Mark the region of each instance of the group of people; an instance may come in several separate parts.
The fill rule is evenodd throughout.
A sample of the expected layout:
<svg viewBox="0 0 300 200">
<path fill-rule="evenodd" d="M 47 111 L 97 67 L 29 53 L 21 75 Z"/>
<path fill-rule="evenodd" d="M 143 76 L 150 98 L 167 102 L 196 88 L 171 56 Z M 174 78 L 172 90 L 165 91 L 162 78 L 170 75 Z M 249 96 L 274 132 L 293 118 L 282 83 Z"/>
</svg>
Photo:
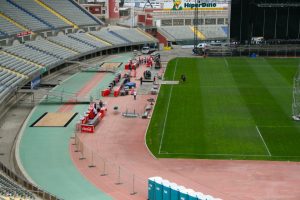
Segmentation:
<svg viewBox="0 0 300 200">
<path fill-rule="evenodd" d="M 138 59 L 140 64 L 146 64 L 147 62 L 147 57 L 141 57 L 143 58 L 139 57 L 139 59 Z"/>
<path fill-rule="evenodd" d="M 94 103 L 94 107 L 93 111 L 95 115 L 99 113 L 101 109 L 104 105 L 103 101 L 101 100 L 100 100 L 98 105 L 98 107 L 96 103 Z"/>
</svg>

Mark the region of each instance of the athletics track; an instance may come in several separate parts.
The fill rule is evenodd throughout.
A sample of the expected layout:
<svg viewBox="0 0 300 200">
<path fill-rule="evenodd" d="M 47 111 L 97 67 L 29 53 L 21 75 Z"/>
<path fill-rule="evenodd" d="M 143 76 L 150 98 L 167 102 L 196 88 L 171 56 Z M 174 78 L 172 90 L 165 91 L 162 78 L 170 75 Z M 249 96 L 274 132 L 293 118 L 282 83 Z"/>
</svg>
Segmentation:
<svg viewBox="0 0 300 200">
<path fill-rule="evenodd" d="M 102 99 L 108 104 L 108 114 L 96 129 L 96 133 L 92 135 L 80 135 L 80 140 L 85 147 L 84 155 L 86 159 L 80 160 L 81 154 L 74 152 L 75 148 L 74 143 L 70 138 L 74 133 L 75 120 L 66 128 L 27 128 L 41 113 L 58 110 L 82 112 L 86 109 L 87 105 L 66 106 L 44 105 L 38 107 L 33 111 L 24 131 L 20 146 L 20 159 L 28 176 L 36 183 L 48 191 L 66 199 L 129 199 L 147 199 L 147 178 L 151 176 L 160 176 L 173 182 L 206 194 L 225 199 L 283 199 L 296 200 L 300 199 L 300 163 L 290 162 L 247 161 L 215 160 L 164 159 L 154 159 L 145 145 L 144 136 L 150 119 L 126 119 L 112 112 L 113 106 L 118 105 L 122 111 L 135 109 L 138 113 L 142 111 L 146 103 L 146 99 L 152 96 L 138 94 L 136 102 L 132 96 L 118 97 L 110 97 Z M 108 75 L 102 76 L 89 73 L 79 73 L 74 76 L 55 89 L 59 90 L 62 86 L 69 91 L 77 92 L 82 95 L 93 94 L 107 84 L 112 77 Z M 123 55 L 110 61 L 128 60 L 130 56 Z M 93 163 L 97 166 L 92 168 L 88 167 L 91 163 L 91 152 L 93 152 Z M 141 76 L 142 70 L 140 67 L 137 71 L 137 77 Z M 135 183 L 131 184 L 134 173 Z M 138 192 L 134 195 L 129 195 L 133 191 Z M 98 77 L 101 81 L 97 83 Z M 105 177 L 100 174 L 107 174 Z M 104 195 L 100 190 L 106 193 Z"/>
</svg>

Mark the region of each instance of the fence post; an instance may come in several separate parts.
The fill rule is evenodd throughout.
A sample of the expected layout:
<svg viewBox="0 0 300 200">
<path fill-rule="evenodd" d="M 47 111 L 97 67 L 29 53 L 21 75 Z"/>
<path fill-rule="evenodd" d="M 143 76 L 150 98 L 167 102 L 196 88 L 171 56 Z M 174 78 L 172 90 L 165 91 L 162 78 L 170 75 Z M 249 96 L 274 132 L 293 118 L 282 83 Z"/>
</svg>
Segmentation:
<svg viewBox="0 0 300 200">
<path fill-rule="evenodd" d="M 76 145 L 77 138 L 77 134 L 75 132 L 74 137 L 74 143 L 72 143 L 72 145 Z"/>
<path fill-rule="evenodd" d="M 79 138 L 75 137 L 75 142 L 74 146 L 75 144 L 75 148 L 74 152 L 79 152 L 79 150 L 78 146 L 79 142 L 77 141 L 78 139 Z"/>
<path fill-rule="evenodd" d="M 135 184 L 135 176 L 133 173 L 132 186 L 132 193 L 131 191 L 130 195 L 134 195 L 138 192 L 135 192 L 135 186 L 134 188 Z"/>
<path fill-rule="evenodd" d="M 121 177 L 121 170 L 119 165 L 118 170 L 118 179 L 116 183 L 114 184 L 118 185 L 122 184 L 120 179 L 121 179 L 120 175 Z"/>
<path fill-rule="evenodd" d="M 91 164 L 87 167 L 91 168 L 96 167 L 94 164 L 93 152 L 92 151 Z"/>
<path fill-rule="evenodd" d="M 70 139 L 75 139 L 75 135 L 77 133 L 74 133 L 74 135 L 71 136 Z M 72 145 L 73 145 L 73 144 L 72 143 Z"/>
<path fill-rule="evenodd" d="M 80 149 L 79 152 L 80 150 L 80 155 L 79 160 L 84 160 L 85 159 L 84 154 L 84 149 L 83 144 L 82 142 L 80 146 L 80 142 L 79 144 L 79 149 Z M 80 148 L 80 147 L 81 147 L 82 148 Z"/>
<path fill-rule="evenodd" d="M 103 170 L 101 176 L 106 176 L 107 175 L 105 171 L 106 169 L 106 164 L 104 159 L 103 162 Z"/>
</svg>

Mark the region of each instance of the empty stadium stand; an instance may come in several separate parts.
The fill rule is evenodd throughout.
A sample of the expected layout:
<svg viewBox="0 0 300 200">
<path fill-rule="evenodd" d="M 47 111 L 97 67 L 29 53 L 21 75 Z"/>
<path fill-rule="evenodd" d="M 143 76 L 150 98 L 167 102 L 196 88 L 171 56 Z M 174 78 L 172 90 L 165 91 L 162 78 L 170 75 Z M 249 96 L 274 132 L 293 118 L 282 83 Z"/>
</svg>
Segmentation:
<svg viewBox="0 0 300 200">
<path fill-rule="evenodd" d="M 0 195 L 4 197 L 10 197 L 9 199 L 21 198 L 24 199 L 36 199 L 34 195 L 30 192 L 20 186 L 2 174 L 0 172 Z"/>
<path fill-rule="evenodd" d="M 146 42 L 150 40 L 154 41 L 151 37 L 151 40 L 145 33 L 141 33 L 138 29 L 127 28 L 119 27 L 111 27 L 109 31 L 112 34 L 122 39 L 123 40 L 128 41 L 126 42 L 137 43 Z"/>
<path fill-rule="evenodd" d="M 62 36 L 51 37 L 47 38 L 51 41 L 55 43 L 78 52 L 83 53 L 87 52 L 91 52 L 96 48 L 92 46 L 83 42 L 81 42 L 72 38 L 67 36 L 68 35 L 60 35 Z"/>
<path fill-rule="evenodd" d="M 22 29 L 9 21 L 2 16 L 0 14 L 0 34 L 1 32 L 3 36 L 7 35 L 11 35 L 19 33 L 23 31 Z"/>
<path fill-rule="evenodd" d="M 42 72 L 41 67 L 39 67 L 39 66 L 29 62 L 24 61 L 26 60 L 17 59 L 13 56 L 9 54 L 5 54 L 4 52 L 0 52 L 0 66 L 24 75 L 31 76 L 39 72 Z"/>
<path fill-rule="evenodd" d="M 194 31 L 192 26 L 163 26 L 159 28 L 158 29 L 158 30 L 162 35 L 166 37 L 168 41 L 176 41 L 193 40 L 194 36 Z M 218 26 L 210 25 L 202 25 L 198 27 L 198 34 L 197 32 L 198 37 L 202 40 L 211 40 L 226 39 L 228 35 L 228 27 L 222 26 L 216 25 Z"/>
<path fill-rule="evenodd" d="M 194 34 L 190 27 L 191 26 L 164 26 L 160 28 L 159 27 L 159 31 L 170 41 L 187 40 L 193 39 L 194 38 Z"/>
<path fill-rule="evenodd" d="M 65 48 L 50 41 L 45 39 L 39 39 L 39 40 L 27 42 L 24 45 L 40 51 L 49 53 L 51 55 L 60 59 L 65 59 L 70 58 L 78 54 L 78 52 Z"/>
<path fill-rule="evenodd" d="M 102 25 L 103 23 L 99 20 L 94 17 L 85 10 L 78 5 L 78 4 L 71 0 L 63 0 L 65 1 L 57 0 L 39 0 L 44 3 L 71 21 L 77 25 L 81 26 L 94 25 Z"/>
<path fill-rule="evenodd" d="M 103 28 L 101 29 L 99 30 L 101 31 L 93 31 L 89 34 L 91 34 L 97 37 L 101 38 L 106 41 L 114 45 L 120 45 L 128 43 L 126 42 L 128 41 L 124 40 L 121 38 L 115 35 L 113 35 L 110 31 L 109 33 L 109 28 Z"/>
<path fill-rule="evenodd" d="M 61 19 L 56 16 L 39 4 L 34 0 L 25 0 L 27 1 L 21 0 L 10 0 L 15 3 L 21 7 L 25 9 L 31 13 L 34 13 L 34 15 L 41 19 L 45 21 L 49 24 L 54 28 L 62 28 L 71 27 L 70 25 L 65 22 Z"/>
<path fill-rule="evenodd" d="M 8 168 L 1 162 L 0 163 L 0 200 L 29 200 L 38 199 L 55 200 L 59 200 L 61 199 L 57 197 L 48 192 L 43 190 L 37 186 L 26 180 Z M 0 92 L 2 87 L 0 84 Z"/>
<path fill-rule="evenodd" d="M 0 2 L 0 12 L 6 16 L 17 22 L 21 24 L 27 28 L 33 31 L 40 30 L 45 30 L 53 28 L 54 27 L 52 27 L 44 21 L 34 15 L 16 4 L 9 0 L 3 0 L 1 1 Z"/>
<path fill-rule="evenodd" d="M 132 50 L 133 45 L 137 48 L 149 43 L 157 43 L 156 39 L 144 33 L 138 29 L 130 29 L 116 26 L 102 27 L 99 31 L 85 32 L 79 28 L 92 26 L 100 28 L 103 22 L 96 18 L 74 1 L 70 0 L 2 0 L 0 3 L 0 38 L 5 40 L 4 46 L 0 47 L 0 101 L 2 102 L 7 97 L 19 88 L 28 83 L 38 76 L 42 75 L 46 72 L 63 65 L 68 61 L 77 59 L 94 54 L 93 56 L 105 54 L 111 49 L 118 48 L 123 48 L 123 51 Z M 23 39 L 15 39 L 28 31 L 34 36 Z M 7 43 L 5 37 L 9 38 L 11 41 Z M 79 29 L 80 33 L 76 33 Z"/>
<path fill-rule="evenodd" d="M 21 45 L 16 45 L 9 47 L 4 48 L 4 51 L 8 52 L 14 55 L 30 61 L 43 66 L 48 66 L 59 63 L 62 60 L 52 55 L 48 52 L 44 52 L 40 50 L 35 49 L 29 46 L 24 45 L 20 44 Z"/>
<path fill-rule="evenodd" d="M 0 37 L 3 38 L 9 36 L 13 36 L 19 33 L 26 31 L 39 32 L 51 30 L 60 30 L 68 28 L 72 28 L 79 29 L 79 26 L 85 26 L 83 27 L 93 26 L 97 27 L 98 26 L 103 25 L 103 22 L 92 15 L 78 4 L 72 0 L 25 0 L 27 1 L 19 0 L 2 0 L 0 3 Z"/>
<path fill-rule="evenodd" d="M 19 44 L 7 47 L 3 47 L 3 50 L 0 50 L 0 59 L 1 75 L 0 80 L 1 84 L 0 97 L 1 101 L 8 93 L 13 91 L 24 84 L 24 81 L 30 81 L 35 77 L 42 74 L 51 69 L 62 64 L 67 60 L 75 59 L 81 56 L 86 55 L 110 48 L 140 44 L 157 42 L 156 40 L 143 33 L 137 29 L 132 29 L 113 27 L 113 31 L 109 31 L 109 28 L 104 28 L 99 31 L 94 31 L 90 33 L 78 33 L 49 37 L 46 39 L 40 38 L 34 41 L 28 41 L 23 44 Z M 125 41 L 120 35 L 124 35 L 129 38 Z"/>
<path fill-rule="evenodd" d="M 20 84 L 25 80 L 27 79 L 26 76 L 23 76 L 7 69 L 0 67 L 0 87 L 1 85 L 0 94 L 0 99 L 4 99 L 8 94 L 14 91 L 15 91 L 16 87 Z"/>
<path fill-rule="evenodd" d="M 108 46 L 106 43 L 100 41 L 95 39 L 96 38 L 92 38 L 88 33 L 78 33 L 76 34 L 69 34 L 68 37 L 91 46 L 95 48 L 102 48 Z"/>
<path fill-rule="evenodd" d="M 209 25 L 207 26 L 199 26 L 199 31 L 200 31 L 205 35 L 207 39 L 226 39 L 227 37 L 227 35 L 228 29 L 224 28 L 224 26 L 213 26 Z"/>
<path fill-rule="evenodd" d="M 132 41 L 118 33 L 114 30 L 109 30 L 109 34 L 114 35 L 116 37 L 120 38 L 128 43 L 129 43 Z"/>
</svg>

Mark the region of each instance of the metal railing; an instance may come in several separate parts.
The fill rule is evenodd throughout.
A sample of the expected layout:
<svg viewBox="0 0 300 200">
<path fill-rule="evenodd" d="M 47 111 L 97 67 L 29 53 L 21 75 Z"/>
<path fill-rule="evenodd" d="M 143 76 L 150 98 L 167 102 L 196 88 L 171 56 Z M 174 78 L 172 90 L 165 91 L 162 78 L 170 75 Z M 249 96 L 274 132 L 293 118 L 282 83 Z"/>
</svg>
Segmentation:
<svg viewBox="0 0 300 200">
<path fill-rule="evenodd" d="M 132 195 L 139 195 L 143 197 L 147 198 L 147 194 L 148 190 L 147 185 L 147 179 L 141 177 L 137 174 L 131 170 L 123 166 L 119 163 L 112 162 L 112 159 L 108 159 L 98 151 L 94 150 L 87 144 L 83 140 L 84 135 L 76 131 L 73 139 L 74 151 L 78 153 L 77 158 L 78 159 L 85 163 L 86 166 L 90 168 L 96 172 L 97 176 L 107 182 L 108 179 L 112 185 L 116 185 L 119 189 L 121 191 L 125 194 Z"/>
</svg>

